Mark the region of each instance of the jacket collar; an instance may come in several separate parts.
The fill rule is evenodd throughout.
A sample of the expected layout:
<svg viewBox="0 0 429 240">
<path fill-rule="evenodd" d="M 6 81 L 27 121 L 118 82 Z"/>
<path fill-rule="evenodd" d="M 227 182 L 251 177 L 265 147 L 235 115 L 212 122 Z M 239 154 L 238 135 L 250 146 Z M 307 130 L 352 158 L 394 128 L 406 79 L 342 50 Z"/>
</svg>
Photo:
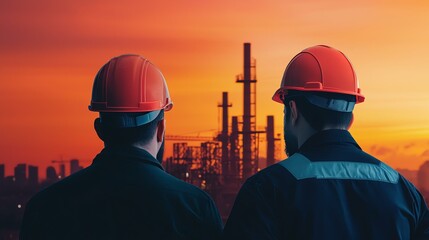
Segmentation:
<svg viewBox="0 0 429 240">
<path fill-rule="evenodd" d="M 153 165 L 160 168 L 160 169 L 164 170 L 162 166 L 159 161 L 148 152 L 146 150 L 132 146 L 114 146 L 112 147 L 105 147 L 96 157 L 93 162 L 93 166 L 94 165 L 102 164 L 108 162 L 115 162 L 117 163 L 123 161 L 135 161 L 140 163 Z"/>
<path fill-rule="evenodd" d="M 325 145 L 332 144 L 344 144 L 344 143 L 353 145 L 359 149 L 361 149 L 361 148 L 347 130 L 333 129 L 328 129 L 330 130 L 325 130 L 318 132 L 313 135 L 300 147 L 299 152 L 300 152 L 313 149 L 313 148 L 318 147 Z"/>
</svg>

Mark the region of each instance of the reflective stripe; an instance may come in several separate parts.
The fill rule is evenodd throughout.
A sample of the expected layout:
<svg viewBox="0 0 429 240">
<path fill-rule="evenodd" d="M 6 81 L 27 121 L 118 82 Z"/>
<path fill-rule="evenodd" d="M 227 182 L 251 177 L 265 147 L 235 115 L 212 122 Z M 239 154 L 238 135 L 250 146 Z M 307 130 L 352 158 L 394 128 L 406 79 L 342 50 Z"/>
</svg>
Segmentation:
<svg viewBox="0 0 429 240">
<path fill-rule="evenodd" d="M 355 104 L 355 102 L 350 102 L 345 100 L 337 99 L 331 99 L 322 97 L 315 95 L 306 95 L 307 100 L 314 105 L 318 106 L 322 108 L 340 112 L 352 112 L 354 108 Z"/>
<path fill-rule="evenodd" d="M 106 112 L 100 112 L 100 118 L 102 123 L 109 126 L 117 127 L 122 128 L 137 127 L 148 123 L 154 120 L 160 114 L 162 110 L 154 110 L 156 111 L 138 113 L 140 112 L 132 113 L 128 113 Z"/>
<path fill-rule="evenodd" d="M 338 161 L 326 162 L 313 162 L 297 152 L 285 160 L 278 163 L 285 168 L 298 180 L 310 178 L 325 179 L 341 179 L 364 180 L 378 181 L 392 183 L 398 183 L 399 175 L 394 169 L 383 163 L 377 164 L 354 162 L 342 162 Z"/>
<path fill-rule="evenodd" d="M 161 110 L 156 110 L 137 117 L 135 119 L 135 124 L 136 126 L 140 126 L 148 123 L 151 122 L 160 114 Z"/>
</svg>

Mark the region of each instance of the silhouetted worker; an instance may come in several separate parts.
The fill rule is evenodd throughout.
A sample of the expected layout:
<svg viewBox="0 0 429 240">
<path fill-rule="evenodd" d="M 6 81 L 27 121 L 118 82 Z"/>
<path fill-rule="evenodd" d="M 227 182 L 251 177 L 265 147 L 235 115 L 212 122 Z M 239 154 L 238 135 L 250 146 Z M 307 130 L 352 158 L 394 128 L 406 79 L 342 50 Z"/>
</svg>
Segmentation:
<svg viewBox="0 0 429 240">
<path fill-rule="evenodd" d="M 259 172 L 246 181 L 239 192 L 224 230 L 224 239 L 326 239 L 330 240 L 343 239 L 429 239 L 429 215 L 427 207 L 421 195 L 413 185 L 393 169 L 362 150 L 348 131 L 353 119 L 354 104 L 364 102 L 353 68 L 344 54 L 337 50 L 326 46 L 315 46 L 304 50 L 292 59 L 285 71 L 280 88 L 273 96 L 273 100 L 284 104 L 284 131 L 288 158 Z"/>
<path fill-rule="evenodd" d="M 222 231 L 222 223 L 217 209 L 213 201 L 205 192 L 170 175 L 164 171 L 161 162 L 163 153 L 165 124 L 164 113 L 172 108 L 172 104 L 164 77 L 160 71 L 146 59 L 137 55 L 123 55 L 112 59 L 100 69 L 94 81 L 90 110 L 100 112 L 100 117 L 95 120 L 95 129 L 99 137 L 104 141 L 105 147 L 95 158 L 91 166 L 72 175 L 40 192 L 31 199 L 26 208 L 23 221 L 20 238 L 25 240 L 30 239 L 208 239 L 217 239 Z"/>
</svg>

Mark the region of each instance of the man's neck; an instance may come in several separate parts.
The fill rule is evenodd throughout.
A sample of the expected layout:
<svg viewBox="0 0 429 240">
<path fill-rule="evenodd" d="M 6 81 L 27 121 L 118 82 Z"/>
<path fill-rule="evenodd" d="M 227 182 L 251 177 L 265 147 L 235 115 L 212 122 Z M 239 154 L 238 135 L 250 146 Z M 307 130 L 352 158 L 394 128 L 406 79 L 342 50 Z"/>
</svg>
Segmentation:
<svg viewBox="0 0 429 240">
<path fill-rule="evenodd" d="M 309 127 L 304 130 L 302 130 L 300 135 L 298 138 L 298 144 L 299 148 L 311 137 L 315 134 L 322 131 L 329 130 L 334 130 L 332 129 L 341 130 L 347 130 L 346 128 L 342 128 L 331 126 L 327 126 L 322 129 L 323 130 L 317 131 L 313 129 L 314 128 Z"/>
<path fill-rule="evenodd" d="M 144 144 L 140 142 L 138 142 L 131 145 L 137 148 L 142 149 L 146 151 L 150 154 L 155 158 L 156 158 L 158 150 L 156 144 L 148 143 Z"/>
</svg>

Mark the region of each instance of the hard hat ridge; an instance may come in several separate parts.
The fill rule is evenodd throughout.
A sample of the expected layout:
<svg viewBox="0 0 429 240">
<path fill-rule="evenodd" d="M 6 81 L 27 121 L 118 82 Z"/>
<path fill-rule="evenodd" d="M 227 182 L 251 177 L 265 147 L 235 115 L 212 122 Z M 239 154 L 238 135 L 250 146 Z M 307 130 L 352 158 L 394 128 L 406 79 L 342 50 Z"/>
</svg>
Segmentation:
<svg viewBox="0 0 429 240">
<path fill-rule="evenodd" d="M 95 77 L 94 82 L 91 102 L 88 110 L 102 112 L 145 112 L 163 109 L 167 111 L 171 109 L 172 103 L 169 93 L 167 84 L 164 77 L 157 67 L 145 58 L 138 55 L 127 54 L 113 58 L 102 67 Z"/>
<path fill-rule="evenodd" d="M 117 127 L 130 127 L 143 125 L 155 119 L 159 114 L 161 110 L 169 111 L 172 107 L 172 103 L 166 81 L 160 70 L 147 59 L 139 55 L 133 54 L 126 54 L 110 59 L 98 72 L 94 80 L 91 102 L 89 106 L 90 111 L 100 112 L 100 116 L 111 124 L 115 123 Z M 104 114 L 102 113 L 118 113 L 116 114 Z M 138 114 L 124 114 L 126 113 L 140 113 Z"/>
</svg>

